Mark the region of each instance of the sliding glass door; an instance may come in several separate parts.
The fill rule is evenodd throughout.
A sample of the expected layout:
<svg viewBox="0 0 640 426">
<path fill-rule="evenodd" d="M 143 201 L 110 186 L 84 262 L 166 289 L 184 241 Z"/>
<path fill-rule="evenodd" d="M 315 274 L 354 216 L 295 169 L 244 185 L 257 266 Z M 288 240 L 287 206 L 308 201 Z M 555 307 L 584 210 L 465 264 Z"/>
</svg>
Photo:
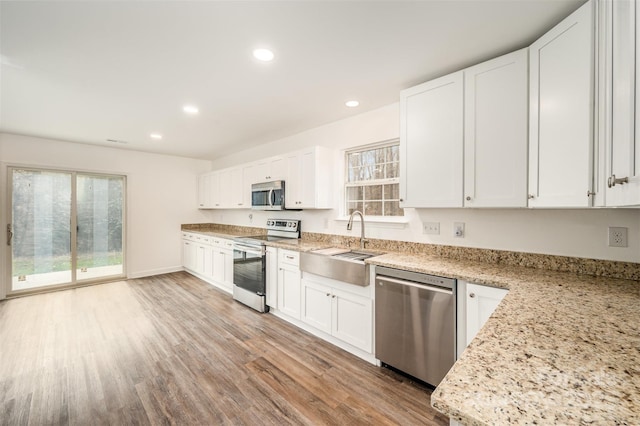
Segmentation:
<svg viewBox="0 0 640 426">
<path fill-rule="evenodd" d="M 14 168 L 9 168 L 9 185 L 11 193 L 10 220 L 7 231 L 11 247 L 10 254 L 11 293 L 40 289 L 44 287 L 68 285 L 124 276 L 124 219 L 125 177 L 61 171 Z"/>
</svg>

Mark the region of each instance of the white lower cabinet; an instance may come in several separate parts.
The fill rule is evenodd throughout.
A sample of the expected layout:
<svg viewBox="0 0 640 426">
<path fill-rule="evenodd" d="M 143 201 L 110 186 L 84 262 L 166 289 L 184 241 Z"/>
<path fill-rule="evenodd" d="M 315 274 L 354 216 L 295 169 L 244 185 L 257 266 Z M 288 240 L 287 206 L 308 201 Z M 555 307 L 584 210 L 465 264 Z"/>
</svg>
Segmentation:
<svg viewBox="0 0 640 426">
<path fill-rule="evenodd" d="M 183 266 L 187 271 L 209 283 L 229 293 L 232 293 L 233 281 L 233 244 L 231 240 L 210 237 L 202 234 L 187 232 L 182 232 L 182 254 Z"/>
<path fill-rule="evenodd" d="M 278 259 L 278 301 L 277 305 L 279 311 L 294 319 L 300 319 L 301 287 L 301 273 L 299 267 L 299 253 L 285 250 L 279 250 Z"/>
<path fill-rule="evenodd" d="M 506 289 L 470 283 L 459 280 L 458 283 L 458 351 L 458 357 L 471 342 L 493 313 L 502 300 L 508 292 Z"/>
<path fill-rule="evenodd" d="M 344 288 L 354 287 L 349 284 L 310 275 L 305 275 L 302 280 L 302 308 L 301 317 L 302 321 L 351 345 L 368 353 L 372 353 L 372 303 L 371 298 L 345 291 Z M 354 288 L 354 291 L 360 290 L 362 288 Z"/>
</svg>

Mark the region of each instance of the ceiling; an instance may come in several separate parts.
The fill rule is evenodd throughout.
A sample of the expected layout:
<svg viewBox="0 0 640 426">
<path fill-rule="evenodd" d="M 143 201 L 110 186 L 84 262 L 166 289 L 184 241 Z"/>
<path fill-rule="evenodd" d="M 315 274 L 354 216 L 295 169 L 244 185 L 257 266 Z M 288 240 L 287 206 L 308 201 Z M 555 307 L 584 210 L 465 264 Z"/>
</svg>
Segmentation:
<svg viewBox="0 0 640 426">
<path fill-rule="evenodd" d="M 59 2 L 1 1 L 0 8 L 2 67 L 0 77 L 0 131 L 20 134 L 198 158 L 213 159 L 399 101 L 400 90 L 527 45 L 582 4 L 585 0 L 449 0 L 445 1 L 117 1 Z M 273 62 L 261 63 L 251 56 L 256 47 L 268 47 L 276 54 Z M 198 105 L 200 113 L 188 116 L 181 110 L 184 104 Z M 361 106 L 350 109 L 343 104 L 349 99 L 357 99 Z M 163 140 L 151 140 L 149 133 L 160 132 Z"/>
</svg>

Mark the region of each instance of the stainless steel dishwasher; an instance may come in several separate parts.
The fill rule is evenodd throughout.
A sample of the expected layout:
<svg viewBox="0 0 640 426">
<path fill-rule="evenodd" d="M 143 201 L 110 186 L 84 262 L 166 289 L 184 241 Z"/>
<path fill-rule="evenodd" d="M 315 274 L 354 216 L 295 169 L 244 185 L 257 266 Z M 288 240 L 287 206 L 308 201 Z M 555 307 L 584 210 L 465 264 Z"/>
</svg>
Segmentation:
<svg viewBox="0 0 640 426">
<path fill-rule="evenodd" d="M 375 292 L 375 355 L 382 363 L 409 374 L 433 386 L 437 386 L 455 362 L 456 354 L 456 279 L 446 278 L 383 267 L 376 267 Z"/>
</svg>

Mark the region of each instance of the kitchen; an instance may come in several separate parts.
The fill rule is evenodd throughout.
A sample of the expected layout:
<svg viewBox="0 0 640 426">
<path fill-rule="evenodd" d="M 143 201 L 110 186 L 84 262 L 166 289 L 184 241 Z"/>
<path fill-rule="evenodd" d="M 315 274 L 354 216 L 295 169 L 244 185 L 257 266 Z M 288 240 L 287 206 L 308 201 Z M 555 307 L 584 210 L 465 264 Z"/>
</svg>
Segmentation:
<svg viewBox="0 0 640 426">
<path fill-rule="evenodd" d="M 358 237 L 360 231 L 357 218 L 351 231 L 347 231 L 347 215 L 343 213 L 343 202 L 335 196 L 332 209 L 307 209 L 299 211 L 268 212 L 245 209 L 197 209 L 196 177 L 212 170 L 221 170 L 321 145 L 334 152 L 333 183 L 329 193 L 344 194 L 344 152 L 356 147 L 400 139 L 400 106 L 397 102 L 399 91 L 528 45 L 554 26 L 549 24 L 525 42 L 496 51 L 481 58 L 467 59 L 430 75 L 419 75 L 410 83 L 397 88 L 395 102 L 338 120 L 328 120 L 329 124 L 319 123 L 309 130 L 301 129 L 249 148 L 229 152 L 214 159 L 196 159 L 140 152 L 143 148 L 123 149 L 67 142 L 62 133 L 52 139 L 45 134 L 18 135 L 3 126 L 3 132 L 0 136 L 0 157 L 3 163 L 126 174 L 128 194 L 127 275 L 131 279 L 182 270 L 180 237 L 178 231 L 183 224 L 210 223 L 256 228 L 263 228 L 269 218 L 301 220 L 303 233 Z M 637 264 L 639 260 L 640 220 L 637 210 L 584 208 L 570 209 L 474 209 L 452 208 L 407 208 L 402 219 L 377 221 L 367 218 L 366 239 L 400 241 L 440 246 L 451 246 L 570 257 Z M 607 243 L 607 231 L 610 226 L 628 229 L 628 248 L 610 247 Z M 464 237 L 454 237 L 454 223 L 464 223 Z M 439 234 L 424 233 L 424 224 L 438 224 Z M 570 5 L 553 23 L 558 22 L 579 6 L 578 2 Z M 3 57 L 3 77 L 15 69 L 5 64 Z M 3 198 L 1 211 L 6 213 L 8 200 Z M 11 113 L 3 102 L 3 115 Z M 7 265 L 3 264 L 3 278 L 7 271 Z M 4 170 L 1 179 L 7 179 Z"/>
</svg>

